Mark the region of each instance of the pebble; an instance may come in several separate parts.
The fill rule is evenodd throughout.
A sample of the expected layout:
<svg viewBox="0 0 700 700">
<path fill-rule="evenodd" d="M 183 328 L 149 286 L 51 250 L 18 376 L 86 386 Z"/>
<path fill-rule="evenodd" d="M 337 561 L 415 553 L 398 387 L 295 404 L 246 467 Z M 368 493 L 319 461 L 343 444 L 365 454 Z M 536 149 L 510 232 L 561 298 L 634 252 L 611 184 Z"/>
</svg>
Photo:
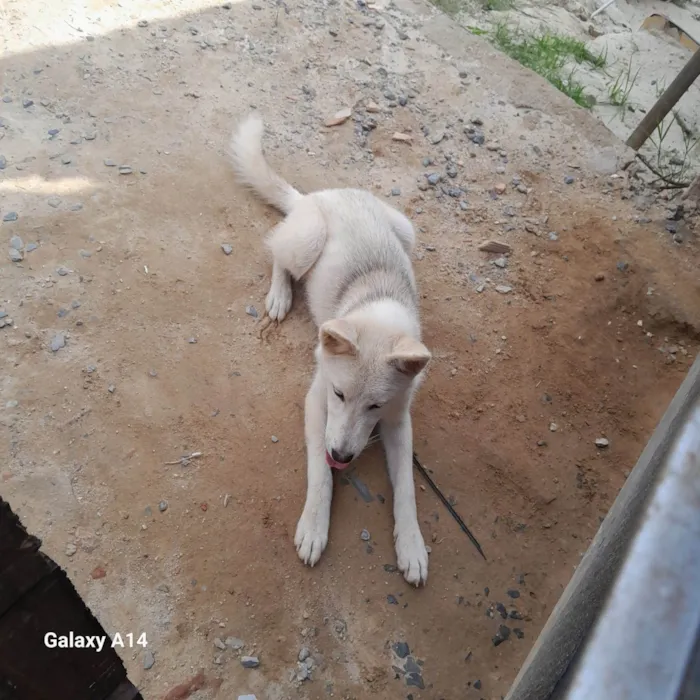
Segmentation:
<svg viewBox="0 0 700 700">
<path fill-rule="evenodd" d="M 302 647 L 298 655 L 298 660 L 299 662 L 303 662 L 305 661 L 309 658 L 310 654 L 310 650 L 306 647 Z"/>
<path fill-rule="evenodd" d="M 512 291 L 512 287 L 505 285 L 496 285 L 495 290 L 499 293 L 503 294 L 507 294 Z"/>
<path fill-rule="evenodd" d="M 11 211 L 10 211 L 3 216 L 3 221 L 6 222 L 12 222 L 17 221 L 19 217 L 18 216 L 17 212 Z"/>
<path fill-rule="evenodd" d="M 549 240 L 553 241 L 557 241 L 558 239 L 558 234 L 555 232 L 552 231 L 548 233 L 548 236 Z"/>
<path fill-rule="evenodd" d="M 465 201 L 460 201 L 459 205 L 461 210 L 467 210 L 468 208 L 468 203 Z"/>
<path fill-rule="evenodd" d="M 673 241 L 678 244 L 679 244 L 683 243 L 684 239 L 683 235 L 679 233 L 674 233 L 672 237 Z"/>
<path fill-rule="evenodd" d="M 439 183 L 441 179 L 441 175 L 438 173 L 433 173 L 426 175 L 427 180 L 429 184 L 434 186 L 438 184 Z"/>
<path fill-rule="evenodd" d="M 224 253 L 228 256 L 229 255 L 233 252 L 233 247 L 229 244 L 227 243 L 223 243 L 225 244 L 221 244 L 221 248 Z"/>
<path fill-rule="evenodd" d="M 501 195 L 505 193 L 506 191 L 506 185 L 503 183 L 499 183 L 494 186 L 494 190 L 496 194 Z"/>
<path fill-rule="evenodd" d="M 501 625 L 496 635 L 492 639 L 493 645 L 498 646 L 502 643 L 506 641 L 510 638 L 510 628 L 504 625 Z"/>
<path fill-rule="evenodd" d="M 279 442 L 279 438 L 277 436 L 273 435 L 272 434 L 271 439 L 272 443 L 276 443 L 275 444 Z"/>
<path fill-rule="evenodd" d="M 225 643 L 218 637 L 214 639 L 214 646 L 220 650 L 225 650 L 226 648 Z"/>
<path fill-rule="evenodd" d="M 159 502 L 158 508 L 160 512 L 165 512 L 168 508 L 168 502 L 165 500 L 163 500 Z"/>
<path fill-rule="evenodd" d="M 155 657 L 152 651 L 148 650 L 144 653 L 143 662 L 143 666 L 145 670 L 150 670 L 155 663 Z"/>
<path fill-rule="evenodd" d="M 77 548 L 75 544 L 70 543 L 66 545 L 65 552 L 66 556 L 71 557 L 77 552 Z"/>
<path fill-rule="evenodd" d="M 520 596 L 520 592 L 516 589 L 508 589 L 507 594 L 510 598 L 515 599 L 519 598 Z"/>
<path fill-rule="evenodd" d="M 595 445 L 600 448 L 604 448 L 609 446 L 609 440 L 606 438 L 603 437 L 595 439 Z"/>
<path fill-rule="evenodd" d="M 258 313 L 254 306 L 250 305 L 249 304 L 246 308 L 246 313 L 252 317 L 254 318 L 258 318 Z"/>
<path fill-rule="evenodd" d="M 504 257 L 500 257 L 493 261 L 492 260 L 492 264 L 497 267 L 502 269 L 506 268 L 507 264 L 507 259 Z"/>
<path fill-rule="evenodd" d="M 395 596 L 391 594 L 387 594 L 387 600 L 388 604 L 393 605 L 398 605 L 398 601 Z"/>
<path fill-rule="evenodd" d="M 362 541 L 369 541 L 371 538 L 369 531 L 365 529 L 363 529 L 360 536 Z"/>
<path fill-rule="evenodd" d="M 556 432 L 558 430 L 558 426 L 556 423 L 552 422 L 549 426 L 549 430 L 552 432 Z"/>
<path fill-rule="evenodd" d="M 256 696 L 252 694 L 245 694 L 247 695 L 242 695 L 238 696 L 238 700 L 257 700 Z M 230 3 L 227 3 L 221 7 L 225 9 L 230 9 L 231 5 Z"/>
<path fill-rule="evenodd" d="M 445 137 L 445 133 L 443 132 L 438 132 L 430 137 L 429 140 L 432 145 L 436 145 L 440 143 Z"/>
<path fill-rule="evenodd" d="M 60 131 L 60 129 L 54 128 L 48 130 L 48 133 L 50 137 L 55 137 Z"/>
<path fill-rule="evenodd" d="M 392 196 L 396 197 L 401 195 L 401 189 L 399 188 L 392 188 L 391 193 Z"/>
<path fill-rule="evenodd" d="M 573 176 L 567 175 L 564 179 L 565 184 L 570 185 L 574 183 L 575 179 Z"/>
<path fill-rule="evenodd" d="M 50 206 L 54 208 L 58 208 L 60 205 L 62 200 L 58 197 L 53 196 L 55 197 L 50 197 L 47 201 L 47 202 Z"/>
<path fill-rule="evenodd" d="M 225 641 L 226 646 L 232 650 L 237 651 L 243 648 L 246 644 L 241 639 L 233 637 L 227 637 Z"/>
<path fill-rule="evenodd" d="M 449 163 L 446 168 L 446 174 L 451 178 L 455 178 L 458 174 L 458 169 L 456 165 L 452 163 Z"/>
<path fill-rule="evenodd" d="M 404 659 L 410 654 L 410 650 L 409 645 L 405 642 L 401 641 L 394 644 L 393 649 L 395 653 L 399 658 Z"/>
<path fill-rule="evenodd" d="M 105 159 L 103 162 L 105 166 L 110 167 L 116 167 L 117 163 L 114 161 L 110 159 Z"/>
<path fill-rule="evenodd" d="M 522 639 L 526 636 L 525 635 L 522 629 L 518 628 L 513 628 L 513 632 L 518 639 Z"/>
<path fill-rule="evenodd" d="M 422 690 L 425 686 L 424 681 L 421 674 L 416 673 L 408 673 L 405 678 L 406 685 L 416 687 Z"/>
<path fill-rule="evenodd" d="M 243 667 L 249 669 L 253 668 L 257 668 L 260 664 L 258 657 L 250 656 L 242 656 L 241 659 L 241 663 Z"/>
<path fill-rule="evenodd" d="M 19 404 L 20 403 L 16 400 L 10 400 L 6 402 L 6 408 L 11 409 L 17 408 Z"/>
<path fill-rule="evenodd" d="M 56 269 L 56 273 L 60 276 L 67 276 L 70 272 L 70 270 L 62 266 Z"/>
<path fill-rule="evenodd" d="M 625 261 L 621 261 L 617 263 L 616 267 L 618 271 L 623 272 L 627 271 L 629 268 L 629 263 Z"/>
<path fill-rule="evenodd" d="M 25 248 L 25 252 L 28 253 L 33 251 L 37 249 L 38 248 L 38 244 L 34 243 L 29 243 Z"/>
<path fill-rule="evenodd" d="M 19 236 L 15 235 L 10 238 L 10 247 L 16 250 L 21 251 L 24 247 L 22 239 Z"/>
<path fill-rule="evenodd" d="M 51 341 L 50 348 L 52 352 L 56 352 L 66 346 L 66 342 L 65 335 L 62 333 L 57 333 Z"/>
<path fill-rule="evenodd" d="M 482 688 L 482 684 L 481 680 L 475 680 L 473 684 L 474 689 L 479 690 Z"/>
<path fill-rule="evenodd" d="M 63 165 L 67 165 L 71 164 L 72 161 L 71 157 L 67 156 L 63 156 L 61 159 L 61 161 Z"/>
<path fill-rule="evenodd" d="M 597 274 L 596 272 L 594 279 L 599 282 L 605 280 L 605 274 L 602 272 L 598 272 Z"/>
<path fill-rule="evenodd" d="M 122 175 L 126 175 L 131 174 L 133 173 L 133 169 L 129 166 L 119 166 L 119 174 Z"/>
<path fill-rule="evenodd" d="M 9 251 L 9 257 L 11 261 L 17 263 L 22 261 L 24 256 L 23 256 L 22 252 L 12 248 Z"/>
</svg>

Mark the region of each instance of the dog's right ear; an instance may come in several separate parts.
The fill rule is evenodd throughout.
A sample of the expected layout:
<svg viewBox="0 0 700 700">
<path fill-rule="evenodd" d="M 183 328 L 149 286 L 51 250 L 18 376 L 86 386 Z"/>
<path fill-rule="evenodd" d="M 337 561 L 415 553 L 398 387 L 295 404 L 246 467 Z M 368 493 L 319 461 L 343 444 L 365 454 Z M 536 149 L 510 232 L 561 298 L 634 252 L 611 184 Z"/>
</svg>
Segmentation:
<svg viewBox="0 0 700 700">
<path fill-rule="evenodd" d="M 356 355 L 358 350 L 357 345 L 357 335 L 353 325 L 342 319 L 332 319 L 321 325 L 319 332 L 319 338 L 323 350 L 332 355 L 337 356 L 345 355 L 352 356 Z"/>
</svg>

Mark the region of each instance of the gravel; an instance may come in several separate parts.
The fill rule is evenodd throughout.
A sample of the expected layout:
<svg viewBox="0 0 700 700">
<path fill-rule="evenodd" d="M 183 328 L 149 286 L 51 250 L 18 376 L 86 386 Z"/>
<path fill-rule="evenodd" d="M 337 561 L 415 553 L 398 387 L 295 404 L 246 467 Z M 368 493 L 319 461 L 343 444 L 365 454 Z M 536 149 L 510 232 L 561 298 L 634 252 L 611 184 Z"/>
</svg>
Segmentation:
<svg viewBox="0 0 700 700">
<path fill-rule="evenodd" d="M 505 285 L 497 285 L 495 288 L 496 291 L 501 294 L 507 294 L 511 292 L 512 291 L 512 287 Z"/>
<path fill-rule="evenodd" d="M 228 256 L 229 255 L 233 252 L 233 248 L 230 244 L 226 243 L 222 243 L 224 244 L 221 244 L 222 251 Z"/>
<path fill-rule="evenodd" d="M 6 213 L 3 217 L 3 222 L 13 222 L 17 221 L 19 217 L 18 216 L 17 212 L 11 211 Z"/>
<path fill-rule="evenodd" d="M 361 532 L 360 536 L 362 541 L 368 541 L 372 538 L 368 530 L 364 529 Z"/>
<path fill-rule="evenodd" d="M 608 439 L 603 437 L 600 437 L 595 439 L 595 445 L 599 448 L 604 448 L 608 447 L 610 443 Z"/>
<path fill-rule="evenodd" d="M 252 656 L 242 656 L 241 659 L 241 663 L 244 668 L 250 669 L 259 667 L 260 663 L 258 657 Z"/>
<path fill-rule="evenodd" d="M 393 605 L 398 605 L 398 601 L 394 595 L 392 594 L 387 594 L 387 596 L 386 596 L 388 604 Z"/>
<path fill-rule="evenodd" d="M 258 313 L 254 306 L 250 305 L 248 305 L 245 310 L 248 315 L 254 318 L 258 318 Z"/>
<path fill-rule="evenodd" d="M 498 646 L 509 639 L 511 631 L 506 625 L 500 625 L 498 631 L 492 639 L 493 645 Z"/>
<path fill-rule="evenodd" d="M 410 654 L 410 650 L 409 646 L 406 642 L 400 641 L 402 642 L 397 642 L 393 645 L 393 649 L 396 655 L 401 659 L 405 659 Z"/>
<path fill-rule="evenodd" d="M 17 263 L 22 261 L 24 256 L 23 256 L 22 252 L 12 248 L 9 251 L 9 257 L 11 261 Z"/>
<path fill-rule="evenodd" d="M 20 251 L 23 249 L 24 245 L 21 237 L 15 235 L 10 238 L 10 247 L 16 250 Z"/>
<path fill-rule="evenodd" d="M 573 176 L 569 175 L 564 178 L 564 180 L 565 184 L 570 185 L 574 183 L 575 179 Z"/>
<path fill-rule="evenodd" d="M 143 666 L 145 670 L 151 669 L 155 663 L 155 657 L 152 651 L 148 650 L 144 652 L 143 661 Z"/>
</svg>

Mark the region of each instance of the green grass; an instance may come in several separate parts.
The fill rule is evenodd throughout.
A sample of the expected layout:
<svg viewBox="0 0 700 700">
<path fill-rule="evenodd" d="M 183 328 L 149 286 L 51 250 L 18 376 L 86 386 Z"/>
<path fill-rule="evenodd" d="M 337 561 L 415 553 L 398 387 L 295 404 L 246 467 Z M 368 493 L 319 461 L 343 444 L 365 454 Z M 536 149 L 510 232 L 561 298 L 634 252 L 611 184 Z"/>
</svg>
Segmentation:
<svg viewBox="0 0 700 700">
<path fill-rule="evenodd" d="M 639 67 L 633 76 L 632 71 L 632 62 L 630 61 L 626 71 L 622 71 L 617 77 L 613 84 L 608 86 L 608 91 L 609 103 L 624 110 L 629 105 L 629 96 L 637 81 L 640 71 Z"/>
<path fill-rule="evenodd" d="M 505 24 L 497 26 L 491 37 L 495 45 L 506 54 L 545 78 L 558 89 L 567 95 L 582 107 L 590 108 L 595 102 L 594 98 L 586 93 L 583 85 L 574 78 L 574 70 L 566 71 L 566 64 L 572 60 L 580 64 L 588 64 L 596 68 L 604 68 L 606 61 L 605 56 L 592 54 L 583 42 L 569 37 L 547 32 L 539 35 L 530 35 L 510 28 Z"/>
</svg>

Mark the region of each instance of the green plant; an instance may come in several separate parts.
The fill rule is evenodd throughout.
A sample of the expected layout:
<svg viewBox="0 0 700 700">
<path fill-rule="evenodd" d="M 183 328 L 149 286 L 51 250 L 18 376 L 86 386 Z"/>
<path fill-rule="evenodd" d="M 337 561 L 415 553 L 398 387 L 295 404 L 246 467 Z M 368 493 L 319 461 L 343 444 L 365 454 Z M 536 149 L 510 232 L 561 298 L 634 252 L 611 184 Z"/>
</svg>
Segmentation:
<svg viewBox="0 0 700 700">
<path fill-rule="evenodd" d="M 575 69 L 566 72 L 566 64 L 573 60 L 579 64 L 585 63 L 599 69 L 606 65 L 606 57 L 602 54 L 595 55 L 580 41 L 570 37 L 547 32 L 537 35 L 533 35 L 511 29 L 507 24 L 499 24 L 492 35 L 493 43 L 506 54 L 543 77 L 581 106 L 589 108 L 595 103 L 594 98 L 585 92 L 585 87 L 574 78 Z"/>
<path fill-rule="evenodd" d="M 638 68 L 632 76 L 632 64 L 631 60 L 627 67 L 626 71 L 621 71 L 613 83 L 608 86 L 608 90 L 609 104 L 625 109 L 629 103 L 629 97 L 636 84 L 641 68 Z"/>
</svg>

